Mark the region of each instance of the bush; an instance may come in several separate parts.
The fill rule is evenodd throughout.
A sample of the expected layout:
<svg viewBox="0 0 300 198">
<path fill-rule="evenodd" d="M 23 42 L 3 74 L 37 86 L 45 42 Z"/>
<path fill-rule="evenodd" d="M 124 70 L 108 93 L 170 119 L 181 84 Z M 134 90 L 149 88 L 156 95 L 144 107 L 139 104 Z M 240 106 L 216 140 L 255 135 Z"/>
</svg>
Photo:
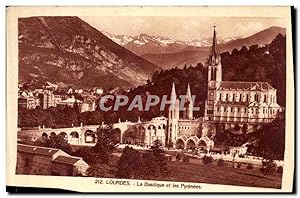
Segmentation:
<svg viewBox="0 0 300 198">
<path fill-rule="evenodd" d="M 271 159 L 264 161 L 264 159 L 262 165 L 263 165 L 261 169 L 260 167 L 260 171 L 266 178 L 269 175 L 274 174 L 272 173 L 276 172 L 277 166 L 272 159 Z"/>
<path fill-rule="evenodd" d="M 225 163 L 223 159 L 219 159 L 217 163 L 217 165 L 222 167 L 225 166 Z"/>
<path fill-rule="evenodd" d="M 281 166 L 280 165 L 277 169 L 277 173 L 282 174 L 283 172 L 283 167 Z"/>
<path fill-rule="evenodd" d="M 214 161 L 213 160 L 212 156 L 208 156 L 204 155 L 204 157 L 202 159 L 203 164 L 210 164 Z"/>
<path fill-rule="evenodd" d="M 253 165 L 250 163 L 248 163 L 247 168 L 248 169 L 253 169 Z"/>
<path fill-rule="evenodd" d="M 189 157 L 185 155 L 183 155 L 182 161 L 185 162 L 189 163 L 187 162 L 189 162 Z"/>
<path fill-rule="evenodd" d="M 240 163 L 238 163 L 237 166 L 238 169 L 240 169 L 242 164 Z"/>
</svg>

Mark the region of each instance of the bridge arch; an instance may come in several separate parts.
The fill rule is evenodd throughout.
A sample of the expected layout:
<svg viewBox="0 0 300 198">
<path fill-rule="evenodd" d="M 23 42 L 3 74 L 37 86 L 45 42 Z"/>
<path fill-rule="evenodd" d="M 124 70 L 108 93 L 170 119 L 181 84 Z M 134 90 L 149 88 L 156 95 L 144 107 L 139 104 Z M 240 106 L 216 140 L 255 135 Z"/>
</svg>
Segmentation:
<svg viewBox="0 0 300 198">
<path fill-rule="evenodd" d="M 68 141 L 68 134 L 65 132 L 60 132 L 59 135 L 60 136 L 66 141 Z"/>
<path fill-rule="evenodd" d="M 70 143 L 75 144 L 79 144 L 80 143 L 79 140 L 79 133 L 76 131 L 72 131 L 70 134 L 70 138 L 69 139 Z"/>
<path fill-rule="evenodd" d="M 55 132 L 51 132 L 49 138 L 55 138 L 57 135 Z"/>
<path fill-rule="evenodd" d="M 48 138 L 48 134 L 44 132 L 42 134 L 43 139 L 44 138 Z"/>
<path fill-rule="evenodd" d="M 87 143 L 96 143 L 96 137 L 95 132 L 94 132 L 91 130 L 86 130 L 84 133 L 84 142 Z"/>
</svg>

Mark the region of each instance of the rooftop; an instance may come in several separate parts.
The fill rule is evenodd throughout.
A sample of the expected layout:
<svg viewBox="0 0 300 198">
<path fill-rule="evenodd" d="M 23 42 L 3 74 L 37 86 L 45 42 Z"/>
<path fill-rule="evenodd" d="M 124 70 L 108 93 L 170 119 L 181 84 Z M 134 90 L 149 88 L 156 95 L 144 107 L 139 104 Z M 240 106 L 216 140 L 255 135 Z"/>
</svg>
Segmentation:
<svg viewBox="0 0 300 198">
<path fill-rule="evenodd" d="M 73 165 L 78 161 L 83 159 L 79 157 L 69 156 L 61 156 L 61 155 L 57 157 L 53 160 L 53 162 L 67 164 Z"/>
<path fill-rule="evenodd" d="M 59 149 L 43 147 L 29 145 L 19 144 L 17 146 L 17 150 L 18 152 L 22 152 L 36 154 L 42 155 L 51 156 L 57 152 L 59 151 Z"/>
<path fill-rule="evenodd" d="M 219 85 L 218 90 L 253 90 L 253 91 L 258 90 L 256 91 L 263 90 L 274 90 L 274 88 L 267 82 L 252 82 L 234 81 L 223 81 L 221 82 L 220 83 L 220 87 Z"/>
</svg>

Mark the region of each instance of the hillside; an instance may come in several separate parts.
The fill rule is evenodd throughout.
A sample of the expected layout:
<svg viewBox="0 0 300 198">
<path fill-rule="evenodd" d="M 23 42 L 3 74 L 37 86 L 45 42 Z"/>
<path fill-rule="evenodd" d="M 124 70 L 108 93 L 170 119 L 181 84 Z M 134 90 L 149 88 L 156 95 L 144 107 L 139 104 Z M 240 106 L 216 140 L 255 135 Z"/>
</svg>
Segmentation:
<svg viewBox="0 0 300 198">
<path fill-rule="evenodd" d="M 112 41 L 96 29 L 91 26 L 77 17 L 32 17 L 28 18 L 20 18 L 19 21 L 19 79 L 21 82 L 26 81 L 26 82 L 35 80 L 40 81 L 48 81 L 65 86 L 70 85 L 84 87 L 94 87 L 96 86 L 105 88 L 112 87 L 131 87 L 137 84 L 144 84 L 149 77 L 158 67 L 136 55 L 130 51 Z"/>
</svg>

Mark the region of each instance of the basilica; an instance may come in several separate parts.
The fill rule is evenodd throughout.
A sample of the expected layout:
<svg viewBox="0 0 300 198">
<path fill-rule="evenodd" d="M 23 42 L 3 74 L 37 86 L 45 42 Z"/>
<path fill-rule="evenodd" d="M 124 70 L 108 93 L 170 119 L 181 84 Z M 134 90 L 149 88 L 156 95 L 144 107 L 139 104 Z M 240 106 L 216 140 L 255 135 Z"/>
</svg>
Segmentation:
<svg viewBox="0 0 300 198">
<path fill-rule="evenodd" d="M 150 145 L 154 140 L 159 140 L 163 146 L 171 145 L 176 148 L 184 148 L 188 149 L 199 148 L 210 150 L 214 145 L 213 139 L 216 133 L 226 130 L 234 129 L 236 133 L 250 133 L 255 131 L 260 128 L 262 124 L 269 123 L 282 114 L 283 110 L 277 103 L 277 90 L 271 86 L 268 82 L 250 82 L 228 81 L 222 81 L 222 72 L 221 57 L 218 48 L 216 31 L 214 27 L 213 37 L 213 41 L 206 65 L 208 69 L 208 80 L 207 99 L 205 102 L 205 108 L 204 117 L 195 118 L 193 115 L 193 103 L 191 90 L 188 84 L 184 104 L 184 108 L 180 110 L 180 102 L 176 92 L 175 84 L 173 82 L 170 98 L 170 104 L 168 118 L 162 117 L 158 117 L 146 122 L 130 123 L 132 131 L 130 135 L 121 135 L 121 142 L 130 144 L 140 143 L 146 145 Z M 140 134 L 138 138 L 133 138 L 133 133 Z"/>
<path fill-rule="evenodd" d="M 271 122 L 280 115 L 283 110 L 284 109 L 277 104 L 277 99 L 276 95 L 277 90 L 271 86 L 268 82 L 252 82 L 230 81 L 222 81 L 222 72 L 221 57 L 218 50 L 216 32 L 214 28 L 212 48 L 207 61 L 206 67 L 208 67 L 208 90 L 207 99 L 205 105 L 205 120 L 217 123 L 222 123 L 225 129 L 235 124 L 242 125 L 247 132 L 255 131 L 262 124 Z"/>
</svg>

